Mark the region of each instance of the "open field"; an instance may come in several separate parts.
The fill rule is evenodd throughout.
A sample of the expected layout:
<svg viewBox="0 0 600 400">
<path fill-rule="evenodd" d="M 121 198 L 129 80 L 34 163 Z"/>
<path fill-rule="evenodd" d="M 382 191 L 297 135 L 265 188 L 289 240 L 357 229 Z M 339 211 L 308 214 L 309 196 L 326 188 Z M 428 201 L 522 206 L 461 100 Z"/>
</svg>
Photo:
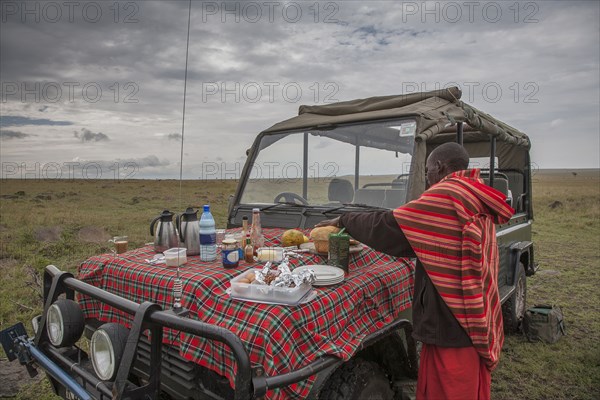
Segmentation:
<svg viewBox="0 0 600 400">
<path fill-rule="evenodd" d="M 128 234 L 131 248 L 150 242 L 148 223 L 165 208 L 179 213 L 189 206 L 199 207 L 206 203 L 211 203 L 218 226 L 225 226 L 228 195 L 234 193 L 236 181 L 184 181 L 179 196 L 179 181 L 46 181 L 2 180 L 0 186 L 0 330 L 19 321 L 28 321 L 42 309 L 40 288 L 37 282 L 44 267 L 51 263 L 63 269 L 76 271 L 78 264 L 90 256 L 110 250 L 109 237 Z M 536 261 L 540 266 L 538 273 L 528 279 L 528 307 L 537 303 L 553 303 L 561 306 L 565 315 L 568 335 L 553 345 L 529 343 L 520 335 L 507 337 L 500 365 L 493 375 L 492 393 L 493 399 L 600 399 L 600 239 L 600 174 L 598 170 L 577 171 L 540 171 L 534 177 L 534 236 Z M 23 388 L 18 398 L 53 398 L 47 384 L 43 382 Z"/>
</svg>

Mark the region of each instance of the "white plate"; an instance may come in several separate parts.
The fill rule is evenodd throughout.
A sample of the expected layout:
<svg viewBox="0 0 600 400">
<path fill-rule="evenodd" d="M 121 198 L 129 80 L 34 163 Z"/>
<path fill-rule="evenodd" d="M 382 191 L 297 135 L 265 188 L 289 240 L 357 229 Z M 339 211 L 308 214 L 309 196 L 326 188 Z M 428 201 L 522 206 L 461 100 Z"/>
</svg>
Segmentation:
<svg viewBox="0 0 600 400">
<path fill-rule="evenodd" d="M 329 286 L 335 285 L 340 283 L 343 282 L 344 279 L 343 278 L 337 281 L 331 282 L 315 281 L 313 284 L 314 287 Z"/>
<path fill-rule="evenodd" d="M 344 272 L 341 268 L 334 266 L 322 264 L 315 264 L 313 265 L 306 265 L 295 268 L 292 272 L 299 272 L 310 269 L 314 271 L 317 279 L 322 280 L 332 280 L 344 276 Z"/>
<path fill-rule="evenodd" d="M 297 272 L 310 269 L 314 271 L 316 276 L 316 280 L 313 284 L 313 286 L 322 286 L 333 285 L 342 282 L 344 279 L 345 274 L 342 269 L 334 266 L 326 265 L 306 265 L 294 269 L 294 272 L 299 271 Z"/>
</svg>

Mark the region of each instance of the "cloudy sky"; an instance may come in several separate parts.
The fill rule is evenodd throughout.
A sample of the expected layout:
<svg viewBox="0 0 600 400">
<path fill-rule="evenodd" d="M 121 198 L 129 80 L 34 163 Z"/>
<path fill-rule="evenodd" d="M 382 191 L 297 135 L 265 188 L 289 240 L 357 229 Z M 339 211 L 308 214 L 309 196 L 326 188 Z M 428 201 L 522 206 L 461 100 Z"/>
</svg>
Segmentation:
<svg viewBox="0 0 600 400">
<path fill-rule="evenodd" d="M 296 114 L 300 105 L 427 90 L 456 85 L 462 87 L 464 100 L 527 133 L 533 141 L 533 162 L 540 168 L 596 168 L 600 167 L 599 1 L 463 2 L 329 1 L 192 2 L 183 168 L 185 178 L 199 178 L 216 165 L 231 172 L 242 166 L 246 151 L 259 131 Z M 92 177 L 175 178 L 179 175 L 188 1 L 73 2 L 2 1 L 0 27 L 0 74 L 1 86 L 0 153 L 3 177 L 57 176 Z"/>
</svg>

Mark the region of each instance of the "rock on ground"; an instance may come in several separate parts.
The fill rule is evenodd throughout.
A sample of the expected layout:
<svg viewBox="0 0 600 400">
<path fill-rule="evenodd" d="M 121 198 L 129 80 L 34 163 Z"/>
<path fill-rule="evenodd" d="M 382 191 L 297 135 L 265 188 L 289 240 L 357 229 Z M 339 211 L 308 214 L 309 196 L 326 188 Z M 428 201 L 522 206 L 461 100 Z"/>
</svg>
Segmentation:
<svg viewBox="0 0 600 400">
<path fill-rule="evenodd" d="M 37 376 L 33 378 L 30 377 L 26 369 L 17 360 L 10 362 L 7 360 L 0 360 L 0 397 L 11 397 L 16 396 L 22 386 L 38 381 L 44 378 L 45 374 L 40 371 Z"/>
<path fill-rule="evenodd" d="M 59 226 L 53 226 L 51 227 L 45 227 L 36 229 L 35 236 L 36 240 L 46 242 L 59 241 L 63 229 Z"/>
<path fill-rule="evenodd" d="M 93 226 L 87 226 L 80 229 L 78 233 L 78 239 L 83 242 L 96 243 L 106 243 L 110 239 L 110 235 L 101 227 Z"/>
</svg>

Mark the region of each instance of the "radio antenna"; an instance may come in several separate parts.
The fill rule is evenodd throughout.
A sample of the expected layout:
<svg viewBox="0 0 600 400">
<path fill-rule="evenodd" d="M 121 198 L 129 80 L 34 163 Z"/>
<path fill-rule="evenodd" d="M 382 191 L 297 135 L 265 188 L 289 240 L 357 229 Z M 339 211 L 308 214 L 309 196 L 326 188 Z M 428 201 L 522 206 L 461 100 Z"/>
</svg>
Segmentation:
<svg viewBox="0 0 600 400">
<path fill-rule="evenodd" d="M 186 100 L 188 63 L 189 55 L 190 30 L 191 22 L 191 0 L 189 0 L 186 51 L 185 71 L 184 80 L 183 105 L 182 118 L 181 139 L 180 160 L 179 183 L 179 196 L 180 210 L 182 207 L 183 196 L 182 191 L 182 181 L 184 141 L 185 122 Z M 187 314 L 187 310 L 183 309 L 181 302 L 183 289 L 183 283 L 180 277 L 180 263 L 178 258 L 176 276 L 173 286 L 174 305 L 173 308 L 175 312 L 183 316 Z M 177 235 L 179 241 L 180 234 Z"/>
<path fill-rule="evenodd" d="M 189 0 L 188 17 L 187 37 L 186 50 L 185 72 L 184 79 L 183 107 L 182 116 L 181 140 L 180 159 L 180 169 L 179 180 L 180 185 L 179 189 L 180 193 L 180 207 L 181 209 L 182 193 L 182 171 L 183 161 L 184 141 L 185 121 L 186 103 L 187 81 L 188 64 L 189 54 L 190 29 L 191 21 L 191 0 Z"/>
</svg>

